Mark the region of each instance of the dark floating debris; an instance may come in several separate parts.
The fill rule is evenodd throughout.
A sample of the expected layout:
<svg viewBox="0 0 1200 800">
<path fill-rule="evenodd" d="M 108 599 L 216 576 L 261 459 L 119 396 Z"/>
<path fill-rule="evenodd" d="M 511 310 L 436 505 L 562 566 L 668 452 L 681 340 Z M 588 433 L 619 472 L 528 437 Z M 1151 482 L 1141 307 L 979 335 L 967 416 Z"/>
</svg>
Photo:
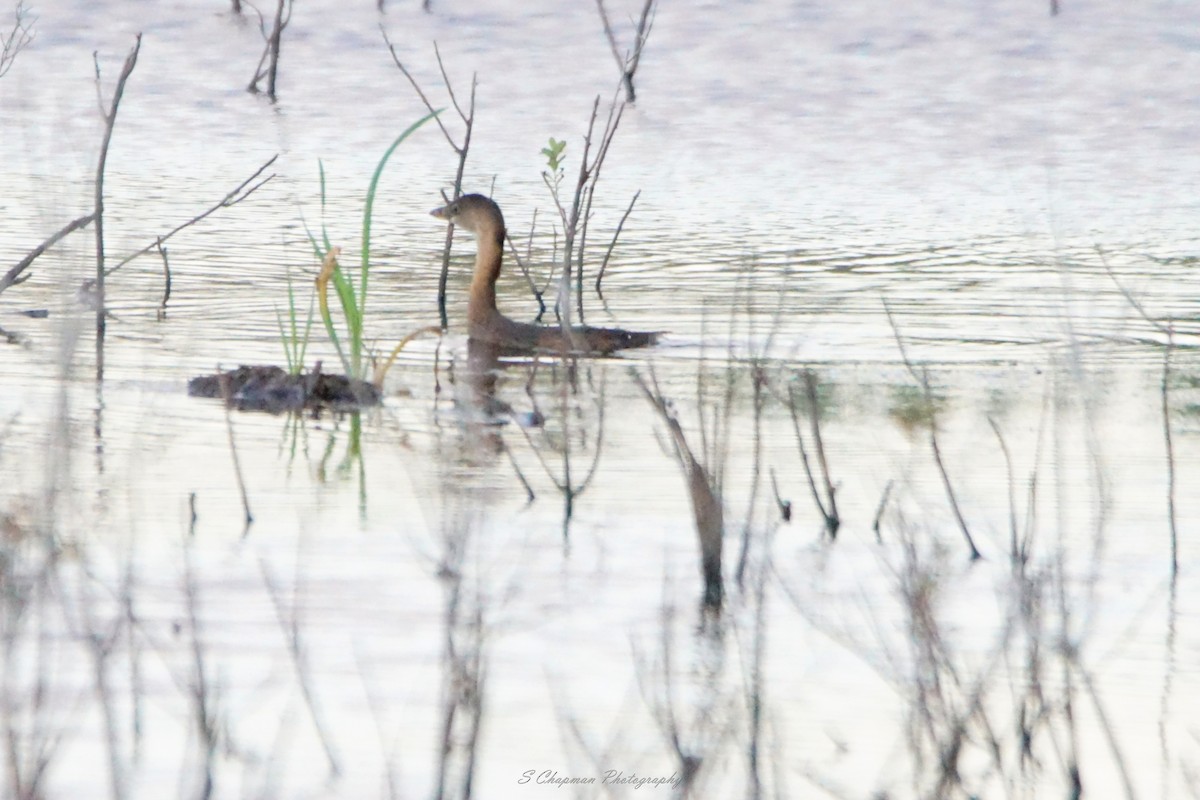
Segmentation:
<svg viewBox="0 0 1200 800">
<path fill-rule="evenodd" d="M 341 411 L 350 411 L 376 405 L 381 401 L 380 391 L 371 383 L 341 375 L 321 373 L 319 366 L 310 373 L 292 374 L 277 366 L 242 366 L 226 372 L 195 377 L 188 381 L 188 395 L 196 397 L 227 399 L 229 405 L 238 409 L 282 413 L 290 411 L 331 409 Z"/>
</svg>

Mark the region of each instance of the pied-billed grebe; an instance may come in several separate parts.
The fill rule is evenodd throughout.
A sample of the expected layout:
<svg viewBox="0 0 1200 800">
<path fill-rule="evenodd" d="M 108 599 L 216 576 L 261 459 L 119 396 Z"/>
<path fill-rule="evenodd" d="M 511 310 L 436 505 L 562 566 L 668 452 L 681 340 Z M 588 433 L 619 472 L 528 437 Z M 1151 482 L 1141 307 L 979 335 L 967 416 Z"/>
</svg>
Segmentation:
<svg viewBox="0 0 1200 800">
<path fill-rule="evenodd" d="M 476 263 L 468 300 L 468 330 L 470 338 L 515 350 L 569 351 L 607 354 L 616 350 L 641 347 L 654 344 L 659 336 L 658 332 L 644 332 L 582 326 L 572 327 L 568 333 L 558 326 L 546 326 L 517 322 L 505 316 L 497 309 L 495 287 L 501 268 L 506 229 L 501 210 L 495 202 L 481 194 L 468 194 L 443 207 L 433 210 L 431 216 L 451 222 L 474 235 L 477 241 Z"/>
</svg>

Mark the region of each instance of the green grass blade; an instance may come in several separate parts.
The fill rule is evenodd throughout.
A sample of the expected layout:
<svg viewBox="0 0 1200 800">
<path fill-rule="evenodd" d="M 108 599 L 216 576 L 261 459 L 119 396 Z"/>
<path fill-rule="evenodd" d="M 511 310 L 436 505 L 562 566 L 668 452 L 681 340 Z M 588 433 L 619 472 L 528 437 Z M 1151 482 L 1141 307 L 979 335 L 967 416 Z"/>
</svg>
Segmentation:
<svg viewBox="0 0 1200 800">
<path fill-rule="evenodd" d="M 319 159 L 319 183 L 320 189 L 321 231 L 325 252 L 328 252 L 331 247 L 330 241 L 328 237 L 327 228 L 325 221 L 326 195 L 326 179 L 323 161 Z"/>
<path fill-rule="evenodd" d="M 307 347 L 310 340 L 314 317 L 315 299 L 315 290 L 310 296 L 310 302 L 303 337 L 300 341 L 300 345 L 297 357 L 297 361 L 299 365 L 299 370 L 297 370 L 297 374 L 302 371 L 306 356 Z"/>
<path fill-rule="evenodd" d="M 369 186 L 365 204 L 362 231 L 361 265 L 358 308 L 360 312 L 365 309 L 367 294 L 370 259 L 370 239 L 373 205 L 377 187 L 386 163 L 399 145 L 420 127 L 439 114 L 443 109 L 438 109 L 426 115 L 412 124 L 403 132 L 396 139 L 386 151 L 378 163 Z"/>
<path fill-rule="evenodd" d="M 295 360 L 291 347 L 291 341 L 288 336 L 284 325 L 283 316 L 278 307 L 275 310 L 277 323 L 279 330 L 281 342 L 285 353 L 285 358 L 289 374 L 297 374 L 294 368 Z"/>
<path fill-rule="evenodd" d="M 343 370 L 347 375 L 351 375 L 352 371 L 348 360 L 342 347 L 331 317 L 326 308 L 322 308 L 321 316 L 327 333 L 342 364 Z"/>
<path fill-rule="evenodd" d="M 346 321 L 350 350 L 349 365 L 346 370 L 348 376 L 358 378 L 361 368 L 362 332 L 362 319 L 360 311 L 357 306 L 355 295 L 351 282 L 339 267 L 333 273 L 331 278 L 335 288 Z"/>
</svg>

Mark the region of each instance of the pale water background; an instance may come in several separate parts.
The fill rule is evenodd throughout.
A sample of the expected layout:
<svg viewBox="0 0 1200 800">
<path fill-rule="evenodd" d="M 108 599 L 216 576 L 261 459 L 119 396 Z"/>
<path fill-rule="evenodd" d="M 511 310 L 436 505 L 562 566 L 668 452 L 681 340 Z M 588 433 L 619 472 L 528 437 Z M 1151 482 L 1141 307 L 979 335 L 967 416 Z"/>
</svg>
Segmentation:
<svg viewBox="0 0 1200 800">
<path fill-rule="evenodd" d="M 365 186 L 383 149 L 424 110 L 386 52 L 380 23 L 429 93 L 440 98 L 434 40 L 461 95 L 478 71 L 478 114 L 465 188 L 494 193 L 519 240 L 539 210 L 539 276 L 550 258 L 549 207 L 539 151 L 550 135 L 566 141 L 570 181 L 594 97 L 611 98 L 618 74 L 590 2 L 388 3 L 384 15 L 362 3 L 298 2 L 283 41 L 278 104 L 244 92 L 262 47 L 253 14 L 238 20 L 222 3 L 50 2 L 34 5 L 36 39 L 0 84 L 0 269 L 89 207 L 100 131 L 91 52 L 98 51 L 106 99 L 136 32 L 145 38 L 119 114 L 108 165 L 106 239 L 110 257 L 136 250 L 217 200 L 276 152 L 275 178 L 251 198 L 170 241 L 174 285 L 166 319 L 156 320 L 162 266 L 150 255 L 112 275 L 105 381 L 95 386 L 89 320 L 72 298 L 93 269 L 90 228 L 34 262 L 33 279 L 0 295 L 0 325 L 24 343 L 0 346 L 0 509 L 7 562 L 30 571 L 29 532 L 53 536 L 61 551 L 54 590 L 5 620 L 4 710 L 25 743 L 50 730 L 61 736 L 45 781 L 45 797 L 108 796 L 110 756 L 86 632 L 119 631 L 110 682 L 120 771 L 129 797 L 197 797 L 202 748 L 196 737 L 189 580 L 220 746 L 214 757 L 215 797 L 432 796 L 440 743 L 448 581 L 438 575 L 450 542 L 462 542 L 463 604 L 485 624 L 486 701 L 472 786 L 477 797 L 547 796 L 572 789 L 517 785 L 525 770 L 670 776 L 679 765 L 656 717 L 669 675 L 687 753 L 705 757 L 694 797 L 747 796 L 748 688 L 756 642 L 763 644 L 761 774 L 769 797 L 930 795 L 906 741 L 915 667 L 900 583 L 907 537 L 941 577 L 936 608 L 962 685 L 1020 694 L 994 656 L 1015 599 L 1008 550 L 1011 479 L 989 416 L 1006 436 L 1021 531 L 1033 531 L 1034 564 L 1061 580 L 1088 692 L 1076 686 L 1079 761 L 1087 796 L 1196 796 L 1200 785 L 1196 546 L 1198 457 L 1195 340 L 1200 279 L 1200 9 L 1192 2 L 1066 2 L 1056 18 L 1042 2 L 663 2 L 597 193 L 593 238 L 602 249 L 634 192 L 642 190 L 605 278 L 606 308 L 588 292 L 587 321 L 670 331 L 661 347 L 579 366 L 575 389 L 550 364 L 506 368 L 497 393 L 520 412 L 542 409 L 546 429 L 478 431 L 461 412 L 462 308 L 472 244 L 459 241 L 451 280 L 451 336 L 411 344 L 389 376 L 385 408 L 363 415 L 362 464 L 346 461 L 349 422 L 233 414 L 233 429 L 255 521 L 245 532 L 222 407 L 184 395 L 187 377 L 240 363 L 283 362 L 274 310 L 285 306 L 288 271 L 305 298 L 315 267 L 302 225 L 319 225 L 318 160 L 326 167 L 330 237 L 354 258 Z M 430 126 L 399 148 L 379 188 L 368 331 L 383 350 L 412 328 L 433 323 L 443 230 L 426 216 L 453 177 L 454 155 Z M 699 561 L 686 490 L 657 418 L 629 377 L 628 366 L 656 376 L 698 448 L 697 385 L 739 376 L 725 476 L 727 613 L 720 633 L 699 631 Z M 844 524 L 836 543 L 823 542 L 781 393 L 803 367 L 815 368 L 829 397 L 824 436 Z M 924 434 L 898 421 L 913 388 L 883 302 L 945 402 L 938 443 L 984 561 L 970 566 Z M 1138 313 L 1117 282 L 1162 326 L 1175 325 L 1172 399 L 1181 577 L 1172 588 L 1160 382 L 1165 336 Z M 986 796 L 1062 796 L 1063 753 L 1046 749 L 1028 779 L 1005 784 L 982 767 L 965 784 Z M 751 574 L 765 575 L 765 624 L 756 629 L 754 591 L 739 591 L 732 577 L 744 527 L 751 532 Z M 559 492 L 565 438 L 577 482 L 600 457 L 565 537 Z M 749 362 L 761 364 L 773 388 L 763 415 L 757 495 Z M 500 306 L 518 319 L 534 314 L 525 284 L 509 269 Z M 610 4 L 624 42 L 641 4 Z M 781 524 L 769 483 L 772 469 L 795 517 Z M 1012 709 L 991 717 L 998 738 L 1013 747 Z M 317 326 L 309 359 L 336 359 Z M 890 482 L 880 545 L 870 524 Z M 288 640 L 294 624 L 303 655 L 301 680 Z M 646 786 L 612 796 L 672 796 Z M 528 504 L 513 461 L 537 494 Z"/>
</svg>

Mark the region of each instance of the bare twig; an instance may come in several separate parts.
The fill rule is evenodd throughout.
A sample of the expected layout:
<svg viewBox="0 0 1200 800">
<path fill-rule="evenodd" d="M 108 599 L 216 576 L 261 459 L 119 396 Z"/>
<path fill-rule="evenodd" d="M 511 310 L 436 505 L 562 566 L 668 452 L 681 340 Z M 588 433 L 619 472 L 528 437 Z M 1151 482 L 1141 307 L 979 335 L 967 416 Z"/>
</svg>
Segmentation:
<svg viewBox="0 0 1200 800">
<path fill-rule="evenodd" d="M 278 159 L 278 153 L 269 159 L 244 181 L 203 212 L 180 224 L 165 234 L 157 237 L 154 241 L 137 251 L 123 258 L 105 272 L 106 276 L 139 257 L 157 249 L 175 235 L 185 229 L 202 221 L 217 211 L 239 204 L 276 176 L 272 174 L 256 182 L 260 175 Z"/>
<path fill-rule="evenodd" d="M 30 22 L 26 20 L 28 10 L 23 0 L 19 0 L 14 11 L 14 20 L 13 27 L 7 35 L 0 35 L 0 77 L 4 76 L 10 69 L 16 57 L 33 39 L 33 35 Z"/>
<path fill-rule="evenodd" d="M 546 307 L 544 300 L 544 291 L 539 289 L 534 281 L 526 263 L 526 259 L 522 258 L 511 237 L 506 233 L 506 239 L 513 257 L 526 281 L 539 306 L 538 320 L 544 314 Z M 533 231 L 531 224 L 530 240 L 532 239 Z M 536 210 L 535 208 L 534 221 L 536 221 Z"/>
<path fill-rule="evenodd" d="M 562 322 L 564 332 L 569 338 L 572 334 L 571 310 L 572 275 L 575 277 L 576 309 L 582 322 L 583 313 L 582 294 L 583 267 L 587 228 L 594 191 L 606 156 L 619 125 L 625 104 L 614 101 L 610 104 L 607 120 L 593 155 L 592 148 L 600 100 L 599 94 L 594 101 L 584 142 L 574 194 L 569 208 L 563 203 L 558 190 L 559 175 L 552 180 L 548 172 L 543 172 L 543 179 L 550 191 L 563 226 L 564 244 L 556 310 Z"/>
<path fill-rule="evenodd" d="M 96 271 L 95 288 L 97 300 L 95 329 L 96 333 L 96 346 L 97 376 L 103 375 L 104 340 L 106 325 L 106 311 L 104 250 L 103 227 L 105 167 L 120 101 L 123 95 L 126 83 L 136 65 L 141 43 L 141 33 L 137 33 L 134 46 L 127 57 L 115 87 L 109 111 L 104 114 L 105 128 L 102 140 L 94 187 L 94 224 L 96 247 Z M 98 57 L 94 55 L 96 63 L 97 89 L 99 94 L 99 68 Z"/>
<path fill-rule="evenodd" d="M 30 274 L 23 274 L 26 269 L 40 256 L 48 249 L 74 231 L 87 226 L 95 220 L 97 214 L 93 213 L 75 219 L 56 232 L 32 250 L 0 279 L 0 293 L 12 286 L 22 283 L 29 278 Z"/>
<path fill-rule="evenodd" d="M 583 273 L 587 236 L 592 213 L 594 194 L 607 153 L 617 129 L 624 110 L 624 103 L 618 106 L 615 99 L 610 103 L 605 129 L 587 178 L 588 184 L 586 188 L 586 203 L 579 222 L 579 242 L 577 248 L 576 271 L 576 298 L 581 324 L 583 321 Z"/>
<path fill-rule="evenodd" d="M 461 145 L 457 143 L 416 79 L 401 61 L 385 29 L 381 30 L 394 62 L 407 79 L 430 114 L 437 114 L 434 118 L 447 142 L 458 157 L 452 196 L 448 202 L 458 199 L 462 194 L 462 182 L 473 131 L 476 91 L 478 83 L 477 73 L 473 73 L 469 103 L 466 110 L 461 106 L 455 93 L 436 42 L 434 44 L 435 55 L 447 94 L 464 125 L 464 132 Z M 438 291 L 438 306 L 441 325 L 444 330 L 448 328 L 448 318 L 446 302 L 450 257 L 454 234 L 454 223 L 448 223 L 446 233 Z"/>
<path fill-rule="evenodd" d="M 252 93 L 260 92 L 259 82 L 266 77 L 266 93 L 271 102 L 275 102 L 277 98 L 276 86 L 282 34 L 290 21 L 293 7 L 293 0 L 278 0 L 275 16 L 270 34 L 266 32 L 265 21 L 259 11 L 254 9 L 259 16 L 260 29 L 266 41 L 265 48 L 247 90 Z M 264 71 L 263 64 L 267 65 Z"/>
<path fill-rule="evenodd" d="M 638 190 L 633 197 L 629 205 L 618 224 L 600 267 L 595 282 L 595 290 L 602 298 L 601 285 L 610 257 L 625 223 L 632 211 L 640 195 L 640 190 Z"/>
<path fill-rule="evenodd" d="M 641 55 L 653 24 L 653 15 L 657 0 L 645 0 L 637 26 L 633 50 L 622 56 L 605 7 L 603 0 L 596 0 L 598 9 L 613 56 L 621 73 L 627 101 L 633 103 L 636 99 L 633 79 L 639 64 Z"/>
<path fill-rule="evenodd" d="M 933 457 L 941 478 L 953 513 L 970 551 L 970 559 L 974 561 L 983 557 L 975 544 L 960 508 L 946 468 L 942 459 L 937 437 L 937 415 L 932 391 L 926 370 L 918 371 L 909 357 L 897 324 L 887 301 L 883 297 L 883 306 L 906 368 L 922 388 L 929 431 L 929 441 Z"/>
<path fill-rule="evenodd" d="M 166 308 L 170 297 L 172 285 L 172 280 L 167 251 L 162 245 L 161 238 L 156 241 L 158 251 L 162 260 L 164 275 L 164 289 L 163 296 L 157 311 L 157 317 L 161 322 L 166 316 Z"/>
</svg>

